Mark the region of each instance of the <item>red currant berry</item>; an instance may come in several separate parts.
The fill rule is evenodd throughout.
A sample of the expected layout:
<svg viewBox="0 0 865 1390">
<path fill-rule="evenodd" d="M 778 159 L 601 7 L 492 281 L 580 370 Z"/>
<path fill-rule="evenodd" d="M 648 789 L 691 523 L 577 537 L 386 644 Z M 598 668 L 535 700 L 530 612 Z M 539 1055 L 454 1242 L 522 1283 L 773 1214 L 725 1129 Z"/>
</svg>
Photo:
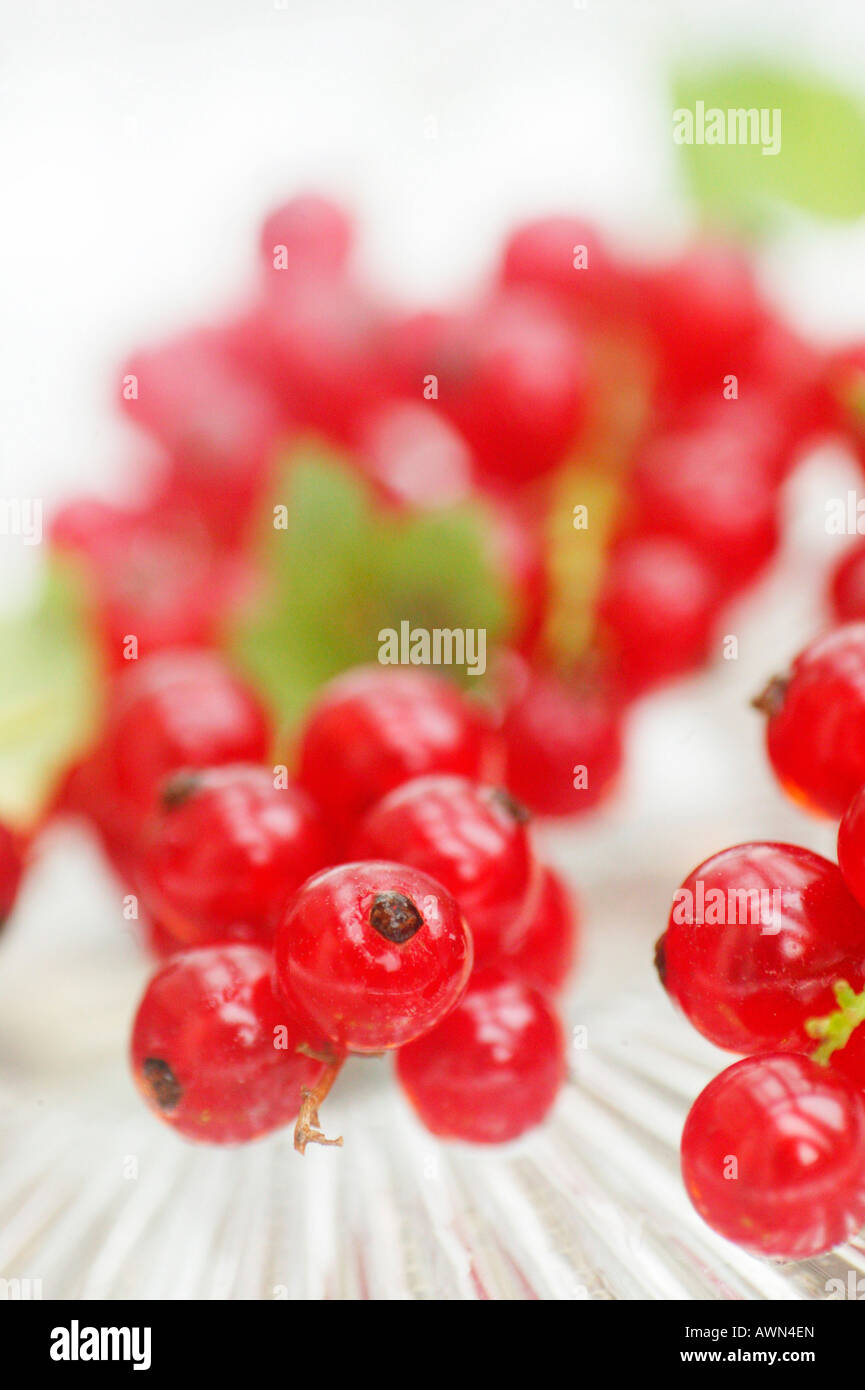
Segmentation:
<svg viewBox="0 0 865 1390">
<path fill-rule="evenodd" d="M 0 929 L 4 924 L 15 905 L 23 871 L 22 853 L 18 839 L 4 824 L 0 823 Z"/>
<path fill-rule="evenodd" d="M 261 381 L 241 369 L 218 332 L 194 332 L 161 347 L 135 355 L 124 368 L 124 379 L 136 381 L 136 394 L 123 395 L 127 414 L 160 441 L 171 457 L 171 488 L 176 504 L 202 516 L 218 541 L 233 542 L 240 537 L 270 475 L 270 467 L 279 440 L 286 428 L 285 416 L 271 392 Z"/>
<path fill-rule="evenodd" d="M 306 879 L 330 862 L 330 848 L 320 817 L 307 795 L 296 787 L 277 787 L 268 768 L 237 763 L 203 771 L 181 771 L 162 784 L 159 813 L 148 828 L 139 863 L 137 879 L 145 907 L 159 918 L 164 928 L 186 945 L 206 945 L 225 939 L 270 940 L 292 894 Z"/>
<path fill-rule="evenodd" d="M 520 226 L 511 234 L 504 248 L 501 272 L 502 283 L 511 286 L 530 287 L 545 291 L 565 304 L 581 305 L 585 303 L 609 312 L 619 312 L 630 297 L 625 294 L 625 276 L 613 263 L 596 229 L 574 217 L 558 215 L 539 219 Z"/>
<path fill-rule="evenodd" d="M 610 648 L 610 657 L 624 688 L 635 694 L 669 677 L 675 676 L 703 663 L 708 654 L 713 624 L 720 608 L 721 590 L 715 573 L 689 544 L 669 536 L 635 535 L 620 540 L 611 551 L 599 598 L 598 617 Z"/>
<path fill-rule="evenodd" d="M 844 978 L 860 989 L 865 985 L 865 913 L 851 896 L 836 865 L 804 848 L 775 843 L 748 843 L 724 850 L 699 865 L 676 892 L 667 930 L 657 944 L 658 973 L 668 993 L 702 1034 L 721 1048 L 748 1053 L 781 1050 L 810 1051 L 806 1020 L 832 1010 L 835 982 Z"/>
<path fill-rule="evenodd" d="M 413 780 L 388 794 L 364 816 L 354 842 L 354 854 L 360 859 L 386 859 L 410 865 L 440 882 L 455 897 L 472 933 L 476 962 L 496 953 L 507 939 L 520 932 L 532 909 L 539 885 L 539 870 L 526 827 L 527 814 L 505 793 L 453 775 L 434 775 Z"/>
<path fill-rule="evenodd" d="M 865 620 L 865 542 L 858 541 L 840 556 L 831 573 L 829 596 L 834 617 L 841 623 Z"/>
<path fill-rule="evenodd" d="M 682 1136 L 682 1169 L 687 1192 L 700 1215 L 718 1233 L 757 1254 L 800 1260 L 826 1251 L 853 1234 L 865 1220 L 865 1102 L 856 1088 L 802 1056 L 782 1054 L 747 1058 L 728 1067 L 701 1092 L 689 1113 Z"/>
<path fill-rule="evenodd" d="M 839 825 L 837 848 L 839 866 L 847 887 L 859 903 L 865 908 L 865 788 L 861 788 L 849 804 Z"/>
<path fill-rule="evenodd" d="M 292 1121 L 300 1110 L 304 1089 L 315 1086 L 326 1067 L 302 1050 L 310 1040 L 286 1003 L 275 995 L 272 983 L 272 958 L 267 950 L 237 943 L 185 952 L 171 958 L 153 976 L 139 1006 L 132 1033 L 131 1060 L 136 1084 L 153 1112 L 187 1138 L 212 1143 L 236 1143 L 252 1140 Z"/>
<path fill-rule="evenodd" d="M 473 959 L 471 938 L 455 901 L 440 884 L 409 866 L 368 862 L 346 864 L 310 878 L 293 900 L 276 934 L 275 947 L 278 982 L 288 997 L 299 1002 L 313 1021 L 341 1050 L 373 1054 L 399 1046 L 433 1028 L 458 1001 L 470 973 Z"/>
<path fill-rule="evenodd" d="M 311 270 L 332 275 L 342 270 L 350 252 L 353 234 L 351 221 L 342 209 L 324 197 L 309 193 L 297 196 L 276 208 L 265 219 L 260 232 L 260 250 L 263 263 L 268 270 L 295 275 Z"/>
<path fill-rule="evenodd" d="M 635 463 L 633 482 L 641 526 L 644 530 L 678 537 L 712 562 L 726 591 L 750 581 L 775 552 L 778 543 L 777 490 L 771 458 L 759 459 L 744 443 L 734 423 L 693 428 L 658 437 L 647 445 Z"/>
<path fill-rule="evenodd" d="M 96 787 L 104 801 L 105 817 L 115 832 L 134 842 L 145 818 L 156 808 L 159 789 L 165 778 L 176 771 L 243 761 L 262 762 L 267 756 L 270 743 L 269 719 L 253 694 L 231 674 L 217 657 L 203 652 L 169 651 L 131 663 L 117 678 L 108 711 L 106 730 L 97 758 Z"/>
<path fill-rule="evenodd" d="M 601 685 L 590 680 L 565 683 L 552 674 L 525 669 L 514 683 L 504 710 L 502 726 L 506 752 L 506 784 L 518 800 L 538 815 L 565 816 L 579 814 L 596 806 L 607 793 L 620 768 L 622 758 L 621 711 L 618 701 Z"/>
<path fill-rule="evenodd" d="M 817 639 L 796 657 L 789 675 L 773 679 L 755 703 L 767 716 L 767 749 L 775 775 L 791 797 L 811 810 L 840 818 L 865 780 L 865 622 L 846 624 Z"/>
<path fill-rule="evenodd" d="M 506 947 L 501 960 L 512 975 L 538 990 L 556 993 L 564 988 L 573 969 L 577 953 L 578 919 L 574 897 L 570 889 L 552 869 L 545 867 L 542 872 L 540 889 L 535 909 L 515 945 Z"/>
<path fill-rule="evenodd" d="M 403 400 L 388 400 L 362 417 L 358 429 L 357 446 L 360 468 L 387 501 L 396 505 L 417 508 L 447 507 L 466 500 L 472 495 L 474 466 L 470 449 L 455 427 L 427 404 Z"/>
<path fill-rule="evenodd" d="M 340 834 L 351 832 L 362 814 L 388 791 L 417 776 L 435 772 L 449 772 L 480 780 L 495 775 L 496 741 L 488 718 L 447 681 L 424 673 L 399 668 L 363 667 L 342 674 L 323 689 L 308 717 L 300 738 L 299 779 Z"/>
<path fill-rule="evenodd" d="M 398 1080 L 424 1125 L 439 1137 L 476 1143 L 503 1143 L 514 1139 L 545 1119 L 566 1077 L 563 1033 L 557 1017 L 542 994 L 493 966 L 475 973 L 460 1004 L 437 1028 L 398 1052 L 396 1063 Z"/>
</svg>

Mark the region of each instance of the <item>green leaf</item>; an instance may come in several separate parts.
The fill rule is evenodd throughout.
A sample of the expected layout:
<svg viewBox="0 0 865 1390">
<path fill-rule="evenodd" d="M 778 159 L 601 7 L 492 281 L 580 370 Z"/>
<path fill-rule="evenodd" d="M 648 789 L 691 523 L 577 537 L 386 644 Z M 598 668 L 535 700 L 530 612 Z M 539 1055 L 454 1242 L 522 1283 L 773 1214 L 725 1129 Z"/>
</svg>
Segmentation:
<svg viewBox="0 0 865 1390">
<path fill-rule="evenodd" d="M 700 123 L 696 118 L 697 103 L 702 101 L 707 135 L 711 110 L 724 112 L 727 143 L 682 143 L 677 145 L 691 190 L 709 219 L 752 230 L 764 229 L 785 205 L 834 221 L 852 221 L 865 213 L 865 116 L 858 100 L 819 76 L 793 73 L 753 63 L 680 72 L 673 79 L 673 98 L 676 111 L 688 110 L 695 115 L 694 135 Z M 756 143 L 733 143 L 727 113 L 733 111 L 766 112 L 766 126 Z M 764 153 L 764 144 L 771 148 L 772 119 L 777 119 L 781 145 L 777 154 Z"/>
<path fill-rule="evenodd" d="M 481 506 L 465 506 L 440 512 L 401 513 L 378 506 L 366 485 L 337 455 L 316 444 L 306 444 L 287 459 L 275 495 L 264 519 L 261 542 L 266 591 L 261 602 L 227 633 L 228 650 L 270 700 L 280 720 L 295 722 L 321 683 L 348 667 L 377 661 L 380 630 L 408 621 L 415 627 L 485 628 L 489 651 L 511 620 L 509 593 L 489 558 L 489 520 Z M 287 528 L 274 526 L 274 507 L 287 508 Z M 445 673 L 461 679 L 465 672 L 450 667 Z"/>
<path fill-rule="evenodd" d="M 100 665 L 89 621 L 84 586 L 76 570 L 55 562 L 48 568 L 39 597 L 31 608 L 0 618 L 0 818 L 24 831 L 33 827 L 50 803 L 67 768 L 78 755 L 86 750 L 94 735 L 100 710 Z"/>
</svg>

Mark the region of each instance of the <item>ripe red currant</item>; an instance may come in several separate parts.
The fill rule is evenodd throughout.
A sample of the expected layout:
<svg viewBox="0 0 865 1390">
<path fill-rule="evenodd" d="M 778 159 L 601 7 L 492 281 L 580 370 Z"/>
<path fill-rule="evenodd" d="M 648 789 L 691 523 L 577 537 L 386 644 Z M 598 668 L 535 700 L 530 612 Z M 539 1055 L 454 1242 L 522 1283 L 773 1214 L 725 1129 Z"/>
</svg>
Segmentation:
<svg viewBox="0 0 865 1390">
<path fill-rule="evenodd" d="M 502 955 L 502 963 L 512 975 L 539 990 L 556 993 L 564 987 L 573 968 L 577 952 L 578 919 L 573 892 L 552 869 L 544 866 L 535 909 L 516 943 L 506 948 Z"/>
<path fill-rule="evenodd" d="M 446 507 L 466 500 L 472 495 L 474 465 L 470 448 L 452 423 L 421 401 L 387 400 L 362 417 L 357 432 L 358 465 L 387 502 L 402 506 L 425 508 Z"/>
<path fill-rule="evenodd" d="M 506 754 L 506 784 L 519 801 L 539 815 L 572 816 L 595 807 L 607 793 L 619 770 L 622 758 L 621 711 L 619 703 L 603 685 L 589 678 L 563 682 L 553 674 L 521 668 L 507 695 L 502 725 Z"/>
<path fill-rule="evenodd" d="M 573 217 L 559 214 L 535 220 L 517 227 L 507 240 L 502 258 L 501 279 L 505 285 L 528 287 L 545 291 L 565 305 L 580 306 L 586 304 L 597 310 L 619 317 L 632 309 L 632 293 L 625 270 L 614 263 L 596 228 Z"/>
<path fill-rule="evenodd" d="M 461 1002 L 436 1029 L 400 1050 L 396 1063 L 398 1079 L 424 1125 L 439 1137 L 479 1143 L 501 1143 L 514 1139 L 543 1120 L 553 1104 L 566 1075 L 563 1033 L 557 1017 L 542 994 L 497 968 L 490 966 L 475 973 Z"/>
<path fill-rule="evenodd" d="M 658 436 L 647 444 L 634 465 L 633 484 L 642 530 L 679 537 L 712 563 L 727 592 L 751 580 L 774 553 L 778 545 L 777 490 L 772 458 L 757 456 L 747 437 L 739 429 L 734 415 L 728 423 L 693 427 Z"/>
<path fill-rule="evenodd" d="M 865 788 L 861 788 L 850 802 L 839 825 L 837 848 L 839 866 L 847 887 L 860 904 L 865 906 Z"/>
<path fill-rule="evenodd" d="M 308 796 L 297 787 L 277 787 L 270 769 L 249 764 L 233 764 L 201 771 L 181 771 L 162 785 L 159 812 L 148 827 L 138 865 L 137 882 L 146 907 L 177 940 L 187 945 L 207 945 L 227 938 L 269 942 L 291 896 L 306 879 L 330 862 L 330 849 L 321 818 Z"/>
<path fill-rule="evenodd" d="M 0 929 L 4 924 L 14 906 L 17 897 L 23 870 L 22 854 L 18 839 L 6 825 L 0 823 Z"/>
<path fill-rule="evenodd" d="M 286 428 L 285 414 L 267 385 L 241 369 L 218 332 L 209 330 L 191 333 L 155 349 L 137 353 L 124 367 L 124 381 L 135 382 L 135 393 L 124 394 L 123 403 L 128 415 L 163 444 L 171 459 L 171 489 L 176 504 L 202 516 L 218 541 L 234 542 L 241 537 L 268 478 L 277 445 Z"/>
<path fill-rule="evenodd" d="M 410 865 L 440 882 L 454 896 L 471 930 L 476 962 L 498 953 L 505 941 L 519 933 L 532 910 L 539 886 L 539 869 L 526 827 L 527 814 L 507 793 L 453 775 L 433 775 L 413 780 L 389 793 L 365 815 L 352 846 L 357 859 L 385 859 Z"/>
<path fill-rule="evenodd" d="M 292 1121 L 301 1109 L 304 1089 L 316 1086 L 326 1065 L 301 1050 L 311 1042 L 303 1025 L 273 990 L 271 953 L 251 945 L 236 943 L 184 952 L 169 959 L 153 976 L 140 1003 L 132 1032 L 131 1061 L 136 1084 L 154 1113 L 188 1139 L 217 1143 L 236 1143 L 254 1139 Z"/>
<path fill-rule="evenodd" d="M 147 816 L 155 809 L 160 786 L 170 772 L 240 761 L 262 762 L 269 752 L 270 734 L 268 718 L 255 696 L 238 681 L 216 656 L 204 652 L 168 651 L 130 663 L 118 676 L 110 699 L 105 732 L 93 769 L 90 810 L 111 835 L 133 845 Z"/>
<path fill-rule="evenodd" d="M 433 772 L 451 772 L 480 780 L 495 776 L 496 740 L 486 715 L 446 681 L 422 672 L 390 667 L 362 667 L 338 677 L 323 689 L 310 712 L 300 738 L 299 779 L 336 829 L 343 834 L 352 830 L 360 816 L 387 792 L 414 777 Z"/>
<path fill-rule="evenodd" d="M 292 901 L 275 938 L 277 976 L 281 989 L 305 1011 L 322 1032 L 344 1051 L 374 1053 L 397 1047 L 433 1028 L 458 1001 L 472 968 L 472 941 L 456 903 L 441 885 L 423 873 L 399 864 L 367 862 L 345 864 L 310 878 Z"/>
<path fill-rule="evenodd" d="M 865 620 L 865 541 L 858 540 L 840 556 L 832 571 L 830 582 L 829 595 L 834 617 L 841 623 Z"/>
<path fill-rule="evenodd" d="M 342 209 L 326 198 L 312 192 L 296 196 L 273 210 L 266 218 L 260 231 L 260 250 L 263 264 L 268 271 L 295 275 L 309 271 L 334 274 L 342 270 L 348 257 L 353 237 L 351 221 Z"/>
<path fill-rule="evenodd" d="M 806 1020 L 832 1010 L 836 981 L 847 980 L 859 990 L 865 985 L 865 913 L 851 896 L 836 865 L 804 848 L 775 843 L 748 843 L 724 850 L 699 865 L 676 892 L 667 930 L 658 942 L 657 963 L 662 984 L 694 1026 L 717 1046 L 740 1052 L 810 1051 Z"/>
<path fill-rule="evenodd" d="M 865 1100 L 856 1088 L 802 1056 L 781 1054 L 747 1058 L 728 1067 L 703 1090 L 689 1113 L 682 1136 L 682 1170 L 688 1194 L 700 1215 L 716 1232 L 757 1254 L 798 1260 L 827 1251 L 856 1231 L 865 1220 Z"/>
<path fill-rule="evenodd" d="M 839 818 L 865 780 L 865 622 L 844 625 L 815 640 L 796 657 L 789 675 L 773 679 L 755 703 L 767 716 L 767 745 L 769 757 L 778 780 L 791 797 L 811 810 Z"/>
<path fill-rule="evenodd" d="M 639 534 L 622 539 L 611 549 L 598 603 L 598 615 L 613 663 L 624 687 L 634 693 L 701 664 L 706 658 L 722 595 L 716 574 L 690 545 L 673 537 Z"/>
</svg>

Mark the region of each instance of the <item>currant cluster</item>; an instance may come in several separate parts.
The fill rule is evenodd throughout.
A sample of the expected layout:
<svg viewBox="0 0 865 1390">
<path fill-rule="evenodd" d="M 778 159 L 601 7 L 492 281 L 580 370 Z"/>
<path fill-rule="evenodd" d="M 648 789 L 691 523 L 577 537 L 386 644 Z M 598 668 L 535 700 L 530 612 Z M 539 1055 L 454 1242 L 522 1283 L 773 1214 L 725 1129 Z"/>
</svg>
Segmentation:
<svg viewBox="0 0 865 1390">
<path fill-rule="evenodd" d="M 636 695 L 707 660 L 722 608 L 760 573 L 777 546 L 780 485 L 809 440 L 848 421 L 853 357 L 826 359 L 799 339 L 762 298 L 743 253 L 731 246 L 700 242 L 658 266 L 631 263 L 614 254 L 595 228 L 570 217 L 541 218 L 512 232 L 483 289 L 468 304 L 418 312 L 387 302 L 354 273 L 354 226 L 342 209 L 311 193 L 276 208 L 260 227 L 256 295 L 236 316 L 132 354 L 119 375 L 123 411 L 159 450 L 158 462 L 135 481 L 136 503 L 74 500 L 53 520 L 54 545 L 86 566 L 108 669 L 123 669 L 134 633 L 138 652 L 218 645 L 230 615 L 244 612 L 263 582 L 253 538 L 286 444 L 315 432 L 364 480 L 382 513 L 405 518 L 482 498 L 493 565 L 513 603 L 506 659 L 499 660 L 507 783 L 538 815 L 571 815 L 594 807 L 614 783 L 622 760 L 622 719 Z"/>
<path fill-rule="evenodd" d="M 818 814 L 840 818 L 836 864 L 798 845 L 746 843 L 717 853 L 695 869 L 677 891 L 667 929 L 657 945 L 657 967 L 666 990 L 696 1028 L 718 1047 L 750 1055 L 714 1080 L 696 1101 L 682 1135 L 682 1163 L 689 1194 L 703 1217 L 719 1232 L 760 1253 L 797 1258 L 827 1250 L 865 1223 L 865 895 L 865 622 L 837 626 L 804 649 L 785 676 L 774 678 L 755 703 L 766 715 L 767 754 L 778 781 L 797 803 Z"/>
<path fill-rule="evenodd" d="M 523 807 L 484 780 L 501 764 L 500 732 L 491 716 L 443 679 L 413 671 L 373 667 L 347 672 L 322 691 L 298 736 L 295 782 L 264 762 L 272 746 L 270 723 L 256 699 L 210 653 L 163 652 L 135 663 L 118 677 L 101 748 L 81 772 L 76 792 L 100 828 L 107 848 L 148 916 L 151 946 L 163 959 L 144 993 L 133 1027 L 131 1054 L 135 1082 L 154 1112 L 187 1138 L 220 1143 L 247 1141 L 296 1119 L 296 1147 L 323 1141 L 317 1112 L 346 1056 L 398 1052 L 397 1077 L 424 1123 L 439 1136 L 491 1143 L 512 1139 L 545 1117 L 566 1074 L 563 1034 L 553 1003 L 573 964 L 577 924 L 571 897 L 555 873 L 537 859 Z"/>
</svg>

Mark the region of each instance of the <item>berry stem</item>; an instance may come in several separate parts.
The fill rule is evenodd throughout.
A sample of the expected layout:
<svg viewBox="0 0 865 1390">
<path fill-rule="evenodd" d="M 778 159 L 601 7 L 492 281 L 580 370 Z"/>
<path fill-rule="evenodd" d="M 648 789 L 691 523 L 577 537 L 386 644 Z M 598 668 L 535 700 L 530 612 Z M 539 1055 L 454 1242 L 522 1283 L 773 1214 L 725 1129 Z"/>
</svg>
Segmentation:
<svg viewBox="0 0 865 1390">
<path fill-rule="evenodd" d="M 321 1132 L 318 1110 L 328 1095 L 346 1059 L 342 1058 L 325 1069 L 319 1081 L 313 1089 L 302 1087 L 302 1101 L 296 1124 L 294 1136 L 294 1147 L 297 1152 L 304 1154 L 308 1143 L 315 1143 L 327 1146 L 343 1146 L 343 1140 L 341 1136 L 335 1139 L 329 1139 Z"/>
<path fill-rule="evenodd" d="M 804 1026 L 809 1037 L 822 1040 L 812 1055 L 812 1060 L 821 1065 L 826 1065 L 834 1052 L 845 1047 L 856 1028 L 865 1021 L 865 991 L 857 995 L 846 981 L 840 980 L 835 983 L 834 988 L 838 1009 L 825 1016 L 809 1019 Z"/>
</svg>

